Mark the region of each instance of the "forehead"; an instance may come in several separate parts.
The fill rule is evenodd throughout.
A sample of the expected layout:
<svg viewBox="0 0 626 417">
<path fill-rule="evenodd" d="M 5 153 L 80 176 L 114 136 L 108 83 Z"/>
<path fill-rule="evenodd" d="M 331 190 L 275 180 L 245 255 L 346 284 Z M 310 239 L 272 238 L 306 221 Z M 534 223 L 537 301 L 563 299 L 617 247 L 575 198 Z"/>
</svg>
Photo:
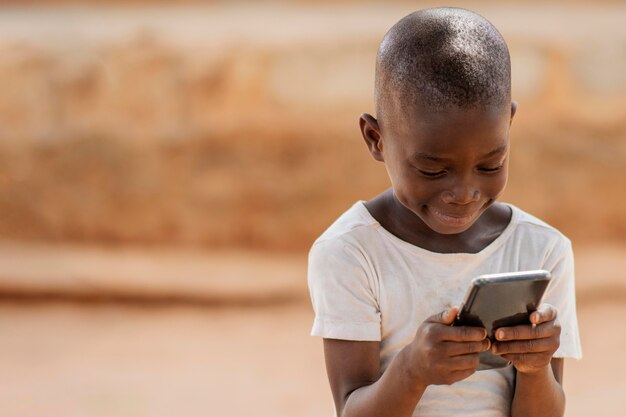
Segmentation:
<svg viewBox="0 0 626 417">
<path fill-rule="evenodd" d="M 463 152 L 480 154 L 485 153 L 508 144 L 508 136 L 511 114 L 510 106 L 480 106 L 469 108 L 461 108 L 455 107 L 434 110 L 415 106 L 405 106 L 391 114 L 383 125 L 383 135 L 387 140 L 395 143 L 408 151 L 447 154 Z"/>
</svg>

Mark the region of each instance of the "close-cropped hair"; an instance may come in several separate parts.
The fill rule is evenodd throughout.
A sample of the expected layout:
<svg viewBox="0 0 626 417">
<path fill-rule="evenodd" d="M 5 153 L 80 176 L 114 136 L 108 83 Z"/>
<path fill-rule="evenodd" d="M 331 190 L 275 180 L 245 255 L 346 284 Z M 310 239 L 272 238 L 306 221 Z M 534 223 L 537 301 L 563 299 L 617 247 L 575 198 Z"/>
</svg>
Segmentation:
<svg viewBox="0 0 626 417">
<path fill-rule="evenodd" d="M 473 12 L 459 8 L 435 8 L 416 11 L 397 22 L 385 35 L 380 45 L 377 56 L 375 84 L 376 110 L 379 119 L 393 102 L 405 105 L 416 103 L 435 110 L 448 108 L 454 106 L 464 108 L 477 106 L 500 105 L 510 101 L 511 91 L 511 73 L 509 52 L 505 41 L 497 29 L 483 17 Z"/>
</svg>

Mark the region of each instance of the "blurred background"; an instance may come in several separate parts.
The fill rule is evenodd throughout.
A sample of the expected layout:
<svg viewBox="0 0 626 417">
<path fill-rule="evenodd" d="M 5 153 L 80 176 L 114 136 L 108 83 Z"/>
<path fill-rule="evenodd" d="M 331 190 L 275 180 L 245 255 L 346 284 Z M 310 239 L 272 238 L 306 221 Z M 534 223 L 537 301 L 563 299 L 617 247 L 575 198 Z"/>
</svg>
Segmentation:
<svg viewBox="0 0 626 417">
<path fill-rule="evenodd" d="M 416 8 L 451 4 L 476 10 L 494 23 L 510 45 L 513 68 L 513 95 L 520 105 L 512 129 L 511 175 L 505 199 L 558 227 L 573 240 L 576 257 L 579 319 L 585 360 L 565 362 L 565 386 L 568 396 L 568 416 L 621 416 L 626 405 L 626 363 L 620 358 L 626 341 L 626 192 L 626 6 L 623 1 L 459 1 L 450 3 L 413 1 L 197 1 L 157 0 L 3 1 L 0 7 L 0 376 L 0 416 L 331 416 L 333 407 L 324 369 L 321 340 L 308 336 L 313 317 L 306 287 L 306 253 L 313 240 L 340 214 L 358 199 L 369 199 L 389 186 L 384 167 L 369 157 L 358 130 L 358 115 L 373 111 L 373 69 L 378 42 L 392 24 Z"/>
</svg>

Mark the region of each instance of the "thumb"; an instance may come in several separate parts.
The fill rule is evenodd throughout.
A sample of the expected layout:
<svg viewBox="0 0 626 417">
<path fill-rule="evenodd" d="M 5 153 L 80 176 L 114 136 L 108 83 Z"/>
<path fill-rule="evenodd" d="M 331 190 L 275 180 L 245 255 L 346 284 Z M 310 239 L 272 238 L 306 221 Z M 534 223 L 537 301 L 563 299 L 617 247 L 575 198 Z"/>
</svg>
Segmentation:
<svg viewBox="0 0 626 417">
<path fill-rule="evenodd" d="M 458 307 L 454 306 L 456 307 L 451 307 L 436 314 L 430 317 L 425 321 L 433 323 L 438 323 L 448 325 L 452 324 L 456 318 L 458 311 Z"/>
<path fill-rule="evenodd" d="M 530 319 L 531 323 L 535 324 L 539 324 L 545 322 L 553 320 L 557 317 L 557 311 L 555 307 L 549 304 L 545 303 L 539 306 L 536 311 L 531 314 Z"/>
</svg>

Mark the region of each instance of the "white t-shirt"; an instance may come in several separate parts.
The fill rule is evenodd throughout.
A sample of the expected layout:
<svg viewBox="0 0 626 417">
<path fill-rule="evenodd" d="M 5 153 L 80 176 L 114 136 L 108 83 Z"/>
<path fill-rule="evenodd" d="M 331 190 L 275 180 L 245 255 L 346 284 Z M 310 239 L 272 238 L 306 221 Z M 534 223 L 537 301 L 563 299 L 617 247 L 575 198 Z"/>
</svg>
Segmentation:
<svg viewBox="0 0 626 417">
<path fill-rule="evenodd" d="M 363 201 L 359 201 L 335 221 L 314 243 L 309 254 L 308 281 L 315 317 L 311 334 L 325 338 L 381 342 L 381 371 L 385 370 L 396 354 L 414 339 L 417 328 L 424 320 L 450 306 L 460 304 L 472 279 L 481 274 L 543 269 L 550 271 L 553 276 L 543 301 L 556 306 L 561 327 L 560 346 L 554 357 L 582 358 L 576 313 L 572 243 L 557 230 L 514 206 L 508 205 L 512 211 L 511 221 L 499 237 L 477 254 L 459 253 L 445 254 L 428 251 L 400 239 L 385 229 L 371 216 Z M 509 417 L 514 384 L 514 369 L 509 366 L 501 369 L 478 371 L 468 378 L 451 385 L 432 385 L 427 388 L 414 413 L 420 417 L 451 416 Z"/>
</svg>

